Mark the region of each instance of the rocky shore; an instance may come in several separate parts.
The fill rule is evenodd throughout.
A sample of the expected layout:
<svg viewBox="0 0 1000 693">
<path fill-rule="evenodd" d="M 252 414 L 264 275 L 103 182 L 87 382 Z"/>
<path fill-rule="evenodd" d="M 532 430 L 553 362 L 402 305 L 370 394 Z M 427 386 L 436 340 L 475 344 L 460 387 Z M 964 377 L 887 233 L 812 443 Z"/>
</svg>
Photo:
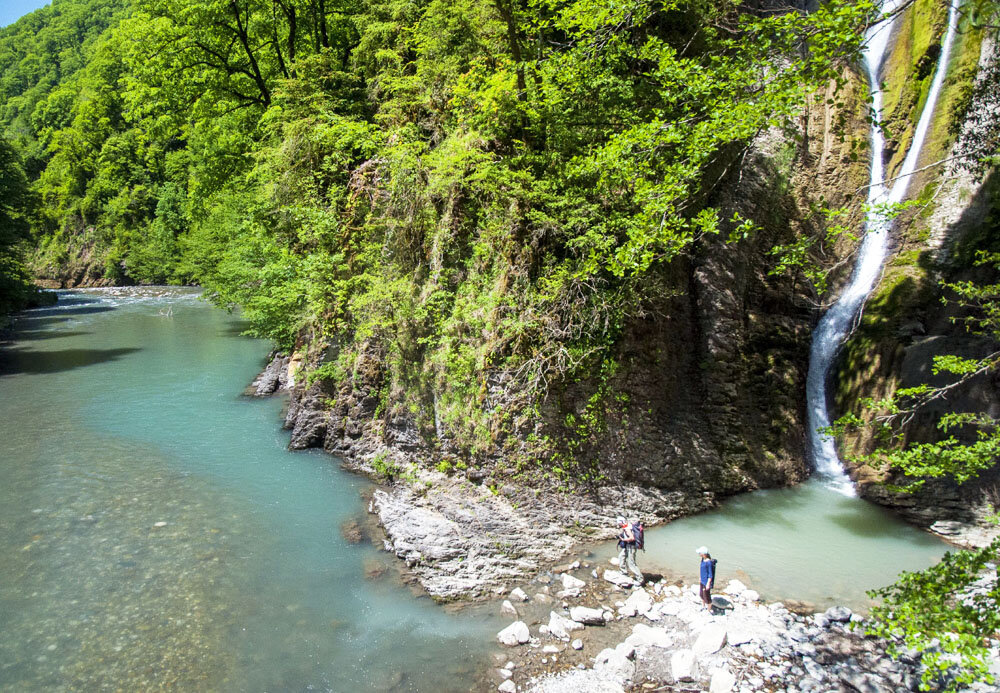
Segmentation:
<svg viewBox="0 0 1000 693">
<path fill-rule="evenodd" d="M 714 598 L 711 613 L 700 603 L 697 585 L 674 584 L 659 578 L 640 588 L 611 566 L 606 568 L 574 562 L 559 573 L 543 575 L 530 584 L 513 588 L 499 608 L 514 621 L 496 636 L 504 649 L 497 657 L 494 681 L 503 693 L 612 693 L 618 691 L 709 691 L 713 693 L 780 691 L 808 693 L 831 691 L 883 693 L 918 690 L 921 673 L 919 658 L 909 653 L 892 660 L 886 653 L 886 642 L 863 636 L 862 617 L 841 605 L 810 615 L 793 612 L 781 603 L 764 603 L 757 592 L 733 579 Z M 993 641 L 993 674 L 1000 675 L 1000 642 Z M 1000 687 L 977 684 L 970 691 L 998 691 Z"/>
</svg>

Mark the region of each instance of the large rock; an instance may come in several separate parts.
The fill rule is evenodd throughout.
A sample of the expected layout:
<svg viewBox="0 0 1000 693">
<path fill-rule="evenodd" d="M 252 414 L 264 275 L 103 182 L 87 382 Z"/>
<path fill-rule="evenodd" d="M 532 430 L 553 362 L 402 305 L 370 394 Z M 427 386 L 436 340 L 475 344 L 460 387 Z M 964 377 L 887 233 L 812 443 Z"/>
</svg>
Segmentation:
<svg viewBox="0 0 1000 693">
<path fill-rule="evenodd" d="M 737 622 L 728 624 L 726 634 L 726 641 L 731 646 L 736 646 L 751 642 L 753 639 L 753 633 L 752 629 L 748 624 Z"/>
<path fill-rule="evenodd" d="M 615 570 L 605 570 L 602 577 L 605 580 L 620 587 L 628 587 L 634 584 L 632 579 L 620 572 Z"/>
<path fill-rule="evenodd" d="M 577 578 L 565 572 L 561 577 L 564 590 L 581 589 L 586 585 L 585 581 Z"/>
<path fill-rule="evenodd" d="M 836 606 L 828 608 L 824 614 L 824 615 L 829 621 L 847 623 L 851 618 L 852 612 L 849 608 L 842 606 Z"/>
<path fill-rule="evenodd" d="M 717 652 L 723 647 L 726 641 L 726 625 L 719 623 L 712 623 L 705 628 L 698 637 L 692 648 L 695 654 L 700 656 Z"/>
<path fill-rule="evenodd" d="M 575 606 L 570 609 L 570 616 L 572 620 L 588 625 L 604 625 L 605 621 L 605 613 L 602 609 L 597 609 L 581 606 Z"/>
<path fill-rule="evenodd" d="M 550 614 L 550 619 L 548 625 L 549 633 L 555 637 L 564 640 L 568 640 L 570 632 L 584 628 L 583 624 L 565 617 L 553 611 Z"/>
<path fill-rule="evenodd" d="M 594 671 L 610 676 L 615 680 L 622 682 L 631 679 L 635 671 L 635 664 L 633 660 L 635 656 L 634 648 L 627 643 L 621 643 L 615 648 L 605 648 L 595 659 Z"/>
<path fill-rule="evenodd" d="M 507 646 L 514 646 L 526 643 L 530 640 L 530 635 L 528 627 L 523 621 L 517 621 L 502 630 L 497 634 L 497 638 L 500 643 Z"/>
<path fill-rule="evenodd" d="M 668 648 L 672 646 L 675 638 L 663 628 L 651 627 L 641 623 L 635 625 L 632 634 L 624 641 L 637 648 L 652 646 L 663 648 Z"/>
<path fill-rule="evenodd" d="M 731 693 L 735 686 L 736 682 L 736 676 L 727 668 L 717 669 L 712 675 L 709 690 L 710 693 Z"/>
<path fill-rule="evenodd" d="M 529 600 L 528 596 L 519 586 L 511 591 L 509 596 L 512 601 L 516 601 L 525 602 Z"/>
<path fill-rule="evenodd" d="M 502 693 L 516 693 L 517 688 L 513 681 L 509 680 L 506 680 L 499 685 L 497 689 L 499 691 Z"/>
<path fill-rule="evenodd" d="M 624 604 L 618 611 L 621 616 L 630 617 L 643 614 L 647 614 L 653 606 L 653 600 L 647 591 L 643 589 L 638 589 L 631 594 L 626 600 Z"/>
<path fill-rule="evenodd" d="M 676 682 L 686 682 L 695 680 L 697 673 L 697 662 L 694 653 L 690 650 L 679 650 L 672 655 L 671 660 L 671 674 Z"/>
<path fill-rule="evenodd" d="M 746 585 L 737 579 L 730 580 L 723 592 L 734 596 L 738 596 L 742 594 L 748 589 Z"/>
<path fill-rule="evenodd" d="M 504 615 L 510 616 L 514 618 L 518 618 L 518 613 L 516 609 L 513 605 L 509 600 L 503 600 L 501 607 L 501 613 Z"/>
</svg>

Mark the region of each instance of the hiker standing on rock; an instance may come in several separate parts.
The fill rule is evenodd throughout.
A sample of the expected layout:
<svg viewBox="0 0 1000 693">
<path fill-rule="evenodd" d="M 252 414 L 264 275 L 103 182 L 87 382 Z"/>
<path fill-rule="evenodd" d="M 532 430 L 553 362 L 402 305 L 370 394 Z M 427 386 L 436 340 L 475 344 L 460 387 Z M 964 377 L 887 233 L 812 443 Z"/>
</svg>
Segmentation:
<svg viewBox="0 0 1000 693">
<path fill-rule="evenodd" d="M 701 556 L 700 569 L 700 597 L 707 610 L 712 611 L 712 601 L 711 592 L 715 579 L 715 571 L 717 560 L 711 557 L 707 547 L 701 546 L 695 551 Z"/>
<path fill-rule="evenodd" d="M 642 541 L 643 527 L 636 517 L 626 522 L 625 517 L 618 517 L 617 522 L 619 529 L 618 539 L 619 553 L 619 568 L 623 574 L 631 573 L 635 576 L 638 585 L 642 585 L 644 581 L 644 576 L 638 568 L 636 562 L 636 551 L 641 547 Z"/>
</svg>

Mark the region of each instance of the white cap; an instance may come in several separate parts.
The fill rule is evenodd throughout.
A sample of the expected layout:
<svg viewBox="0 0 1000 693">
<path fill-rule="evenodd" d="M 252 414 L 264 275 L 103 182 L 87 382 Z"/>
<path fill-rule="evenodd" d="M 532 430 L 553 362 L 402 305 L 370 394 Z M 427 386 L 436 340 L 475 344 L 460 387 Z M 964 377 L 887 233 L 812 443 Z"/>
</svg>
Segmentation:
<svg viewBox="0 0 1000 693">
<path fill-rule="evenodd" d="M 697 554 L 709 554 L 709 550 L 706 546 L 702 546 L 695 550 Z"/>
</svg>

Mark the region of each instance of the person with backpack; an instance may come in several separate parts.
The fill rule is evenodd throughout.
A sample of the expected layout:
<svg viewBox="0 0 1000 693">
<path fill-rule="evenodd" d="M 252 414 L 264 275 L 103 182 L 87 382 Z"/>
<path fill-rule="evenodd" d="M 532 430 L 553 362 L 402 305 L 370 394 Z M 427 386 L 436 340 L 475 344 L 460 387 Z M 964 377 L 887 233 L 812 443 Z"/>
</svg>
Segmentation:
<svg viewBox="0 0 1000 693">
<path fill-rule="evenodd" d="M 717 560 L 712 558 L 706 546 L 702 546 L 695 550 L 701 556 L 700 567 L 700 596 L 703 603 L 708 611 L 712 611 L 712 602 L 711 591 L 714 585 Z"/>
<path fill-rule="evenodd" d="M 618 536 L 619 556 L 619 566 L 622 573 L 627 575 L 630 571 L 635 577 L 637 586 L 644 584 L 644 576 L 638 568 L 636 562 L 636 553 L 638 549 L 644 548 L 644 529 L 642 524 L 636 517 L 626 521 L 624 517 L 618 517 L 617 522 L 619 530 Z"/>
</svg>

